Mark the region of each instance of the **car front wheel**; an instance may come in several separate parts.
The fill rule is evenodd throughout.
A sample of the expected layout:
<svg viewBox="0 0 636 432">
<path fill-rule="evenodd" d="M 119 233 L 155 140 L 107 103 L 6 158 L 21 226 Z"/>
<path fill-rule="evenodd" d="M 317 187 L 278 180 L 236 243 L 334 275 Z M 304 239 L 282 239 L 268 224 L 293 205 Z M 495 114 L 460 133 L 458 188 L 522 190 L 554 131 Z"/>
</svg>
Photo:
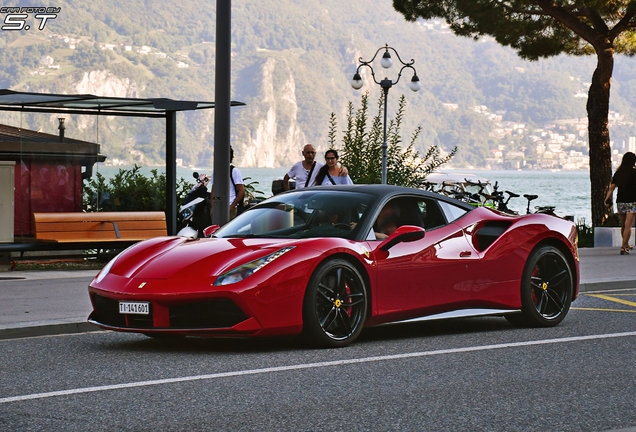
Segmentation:
<svg viewBox="0 0 636 432">
<path fill-rule="evenodd" d="M 303 309 L 304 334 L 316 345 L 326 347 L 344 347 L 353 342 L 359 335 L 365 322 L 367 306 L 367 296 L 366 289 L 363 279 L 357 269 L 348 261 L 340 259 L 334 259 L 322 263 L 316 270 L 310 280 L 305 295 Z"/>
</svg>

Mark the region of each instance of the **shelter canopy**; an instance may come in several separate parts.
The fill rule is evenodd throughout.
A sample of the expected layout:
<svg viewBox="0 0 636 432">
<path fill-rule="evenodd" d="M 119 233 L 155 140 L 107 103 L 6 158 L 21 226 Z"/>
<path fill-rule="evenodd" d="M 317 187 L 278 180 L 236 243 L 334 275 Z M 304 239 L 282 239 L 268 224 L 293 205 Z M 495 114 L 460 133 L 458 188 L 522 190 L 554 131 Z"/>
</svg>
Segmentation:
<svg viewBox="0 0 636 432">
<path fill-rule="evenodd" d="M 19 92 L 7 89 L 0 89 L 0 111 L 12 111 L 61 114 L 94 115 L 159 118 L 165 118 L 166 150 L 166 214 L 168 234 L 173 236 L 177 231 L 176 174 L 176 112 L 215 108 L 215 102 L 191 101 L 182 101 L 164 98 L 130 98 L 108 97 L 85 94 L 62 94 Z M 231 107 L 244 106 L 244 102 L 230 101 Z"/>
<path fill-rule="evenodd" d="M 182 101 L 165 98 L 127 98 L 98 96 L 87 94 L 58 94 L 19 92 L 6 89 L 0 89 L 0 110 L 9 111 L 39 112 L 102 115 L 136 116 L 151 117 L 164 117 L 169 112 L 215 108 L 215 102 L 191 101 Z M 230 106 L 241 106 L 246 105 L 241 102 L 232 101 Z"/>
</svg>

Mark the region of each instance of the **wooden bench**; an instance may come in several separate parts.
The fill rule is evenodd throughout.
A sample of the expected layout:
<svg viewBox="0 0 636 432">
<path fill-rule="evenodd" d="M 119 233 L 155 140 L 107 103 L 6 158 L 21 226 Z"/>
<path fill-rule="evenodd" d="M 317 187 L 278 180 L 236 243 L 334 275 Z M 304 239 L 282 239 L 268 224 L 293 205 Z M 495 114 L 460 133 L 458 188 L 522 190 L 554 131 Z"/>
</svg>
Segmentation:
<svg viewBox="0 0 636 432">
<path fill-rule="evenodd" d="M 74 243 L 85 242 L 93 243 L 110 242 L 135 242 L 159 236 L 167 236 L 167 230 L 165 212 L 98 212 L 86 213 L 75 212 L 71 213 L 34 213 L 36 242 Z"/>
</svg>

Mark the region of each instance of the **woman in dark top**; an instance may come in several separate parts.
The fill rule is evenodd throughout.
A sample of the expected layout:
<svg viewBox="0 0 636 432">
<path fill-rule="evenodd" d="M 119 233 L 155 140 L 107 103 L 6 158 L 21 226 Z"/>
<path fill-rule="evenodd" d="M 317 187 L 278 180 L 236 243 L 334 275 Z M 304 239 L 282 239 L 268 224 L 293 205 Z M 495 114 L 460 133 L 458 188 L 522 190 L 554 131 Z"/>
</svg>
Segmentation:
<svg viewBox="0 0 636 432">
<path fill-rule="evenodd" d="M 629 245 L 629 241 L 631 234 L 631 227 L 634 222 L 636 215 L 636 172 L 635 168 L 636 160 L 636 155 L 631 152 L 626 152 L 623 157 L 620 165 L 612 178 L 611 185 L 606 197 L 606 204 L 611 205 L 611 200 L 614 189 L 618 188 L 617 199 L 616 197 L 618 215 L 621 221 L 622 232 L 622 244 L 620 254 L 622 255 L 629 254 L 629 250 L 633 247 Z"/>
</svg>

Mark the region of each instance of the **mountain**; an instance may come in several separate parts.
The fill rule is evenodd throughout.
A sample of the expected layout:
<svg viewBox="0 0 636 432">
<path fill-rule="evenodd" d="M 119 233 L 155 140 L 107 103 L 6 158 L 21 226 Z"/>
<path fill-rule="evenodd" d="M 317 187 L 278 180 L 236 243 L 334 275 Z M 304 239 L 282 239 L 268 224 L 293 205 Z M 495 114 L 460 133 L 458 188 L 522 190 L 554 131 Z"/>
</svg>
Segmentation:
<svg viewBox="0 0 636 432">
<path fill-rule="evenodd" d="M 404 93 L 408 103 L 404 124 L 405 142 L 418 125 L 424 129 L 416 147 L 421 151 L 434 143 L 447 150 L 460 146 L 453 164 L 481 166 L 491 150 L 503 144 L 521 146 L 493 134 L 494 122 L 471 107 L 485 105 L 490 113 L 498 113 L 504 121 L 525 122 L 536 127 L 561 119 L 585 118 L 585 95 L 595 66 L 594 58 L 557 57 L 536 62 L 521 61 L 514 52 L 489 39 L 475 41 L 454 36 L 441 21 L 408 23 L 392 9 L 390 0 L 354 0 L 347 2 L 328 0 L 247 0 L 232 3 L 232 99 L 248 103 L 245 107 L 233 108 L 232 130 L 237 166 L 284 167 L 300 159 L 300 147 L 309 141 L 326 150 L 329 115 L 336 112 L 340 130 L 345 128 L 347 104 L 359 105 L 360 95 L 349 86 L 360 57 L 367 61 L 386 43 L 395 48 L 405 62 L 413 59 L 423 89 L 413 94 L 406 85 L 412 76 L 409 70 L 389 92 L 389 116 L 397 107 L 398 97 Z M 206 101 L 214 101 L 215 27 L 215 2 L 183 0 L 176 5 L 161 1 L 69 0 L 40 3 L 62 9 L 40 32 L 33 18 L 30 31 L 0 31 L 0 87 L 23 91 L 63 93 L 89 93 L 106 96 L 157 97 Z M 111 162 L 116 159 L 127 163 L 160 164 L 164 161 L 164 125 L 160 120 L 69 116 L 66 122 L 68 137 L 99 142 Z M 178 155 L 187 165 L 208 166 L 213 164 L 213 110 L 177 114 Z M 612 130 L 614 140 L 636 135 L 636 70 L 633 58 L 617 57 L 610 108 L 622 115 L 623 122 Z M 56 134 L 58 115 L 0 113 L 0 122 Z M 381 90 L 365 72 L 363 92 L 368 90 L 375 105 Z M 386 72 L 378 65 L 375 69 L 377 78 L 396 78 L 399 70 L 394 58 L 394 67 Z"/>
</svg>

